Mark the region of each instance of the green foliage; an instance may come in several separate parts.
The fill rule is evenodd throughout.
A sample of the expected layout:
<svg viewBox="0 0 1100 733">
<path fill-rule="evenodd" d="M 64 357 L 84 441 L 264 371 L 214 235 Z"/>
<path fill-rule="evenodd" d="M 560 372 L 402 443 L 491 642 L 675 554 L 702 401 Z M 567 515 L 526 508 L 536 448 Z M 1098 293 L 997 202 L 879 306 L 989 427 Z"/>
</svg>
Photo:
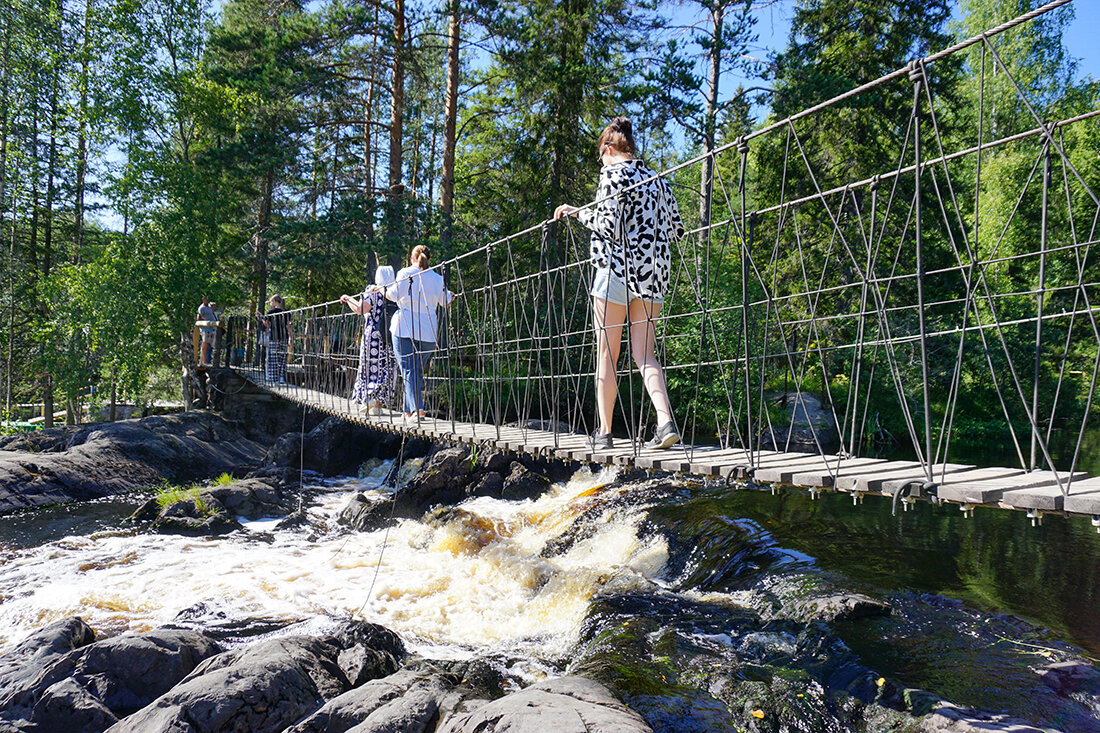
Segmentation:
<svg viewBox="0 0 1100 733">
<path fill-rule="evenodd" d="M 201 493 L 201 488 L 195 485 L 183 487 L 167 484 L 160 488 L 155 498 L 159 506 L 163 509 L 180 502 L 189 501 L 194 503 L 198 512 L 202 515 L 208 515 L 214 513 L 213 508 L 206 502 Z"/>
</svg>

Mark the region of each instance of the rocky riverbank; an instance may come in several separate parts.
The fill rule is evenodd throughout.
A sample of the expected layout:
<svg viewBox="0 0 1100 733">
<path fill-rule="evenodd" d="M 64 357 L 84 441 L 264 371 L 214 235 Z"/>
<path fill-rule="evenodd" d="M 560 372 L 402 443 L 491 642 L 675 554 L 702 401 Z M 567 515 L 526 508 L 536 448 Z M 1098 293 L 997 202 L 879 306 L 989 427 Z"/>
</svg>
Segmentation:
<svg viewBox="0 0 1100 733">
<path fill-rule="evenodd" d="M 61 618 L 0 652 L 0 732 L 93 731 L 397 732 L 448 733 L 614 731 L 877 731 L 975 733 L 1063 730 L 1100 733 L 1100 672 L 1068 647 L 1049 646 L 1011 679 L 1021 697 L 1039 702 L 1008 712 L 981 712 L 885 675 L 842 640 L 843 632 L 892 636 L 948 628 L 983 645 L 1021 633 L 1025 623 L 1010 617 L 977 617 L 959 602 L 933 595 L 889 595 L 861 588 L 791 556 L 756 526 L 724 508 L 729 488 L 640 471 L 609 478 L 589 474 L 587 486 L 562 495 L 560 483 L 579 467 L 494 450 L 401 441 L 323 419 L 307 419 L 307 432 L 237 438 L 268 446 L 247 468 L 249 476 L 224 485 L 204 485 L 175 503 L 148 502 L 111 539 L 145 540 L 144 551 L 112 552 L 92 562 L 81 559 L 75 573 L 104 572 L 118 584 L 140 577 L 151 593 L 168 585 L 124 569 L 149 553 L 151 533 L 202 535 L 205 539 L 156 536 L 154 543 L 175 543 L 166 562 L 202 565 L 196 573 L 228 578 L 254 565 L 264 567 L 258 590 L 294 600 L 334 569 L 342 570 L 339 581 L 268 618 L 256 610 L 254 593 L 225 598 L 220 581 L 202 586 L 214 591 L 174 596 L 152 623 L 124 625 L 113 621 L 90 629 L 91 604 L 141 604 L 146 592 L 70 603 Z M 525 619 L 525 607 L 539 607 L 538 623 L 504 638 L 543 634 L 557 616 L 571 613 L 567 643 L 533 660 L 517 645 L 498 647 L 475 639 L 433 655 L 418 626 L 401 633 L 359 619 L 360 597 L 383 599 L 366 615 L 395 628 L 417 607 L 427 621 L 516 605 L 498 626 Z M 369 578 L 382 550 L 349 554 L 344 546 L 387 535 L 387 559 L 401 551 L 428 556 L 431 564 L 462 556 L 473 585 L 437 573 L 405 583 L 392 574 L 378 594 Z M 335 492 L 343 479 L 323 480 L 322 474 L 356 471 L 366 459 L 397 456 L 390 476 L 401 484 L 394 491 Z M 308 547 L 325 542 L 319 553 L 282 573 L 289 555 L 273 552 L 288 537 Z M 492 585 L 493 571 L 518 579 L 523 594 L 505 597 Z M 205 562 L 249 548 L 248 561 L 207 570 Z M 386 607 L 403 595 L 429 597 L 428 606 Z M 346 585 L 354 586 L 353 603 L 332 601 Z M 374 459 L 363 468 L 380 477 L 388 464 Z M 484 592 L 492 605 L 467 604 L 470 595 Z M 20 588 L 0 592 L 0 604 L 16 600 Z M 522 534 L 542 521 L 546 530 L 536 537 Z M 325 499 L 326 513 L 302 511 Z M 1030 723 L 1018 713 L 1040 708 Z M 957 626 L 935 626 L 949 616 Z"/>
</svg>

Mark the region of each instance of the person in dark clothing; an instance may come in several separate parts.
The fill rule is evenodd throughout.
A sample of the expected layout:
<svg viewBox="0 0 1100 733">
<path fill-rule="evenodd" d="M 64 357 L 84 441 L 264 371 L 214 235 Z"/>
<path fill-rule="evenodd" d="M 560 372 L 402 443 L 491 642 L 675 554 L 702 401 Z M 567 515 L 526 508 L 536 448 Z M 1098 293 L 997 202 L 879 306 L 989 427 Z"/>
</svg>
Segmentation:
<svg viewBox="0 0 1100 733">
<path fill-rule="evenodd" d="M 257 314 L 264 326 L 268 329 L 269 337 L 265 374 L 267 381 L 275 383 L 286 383 L 286 367 L 289 344 L 293 337 L 293 331 L 290 314 L 283 309 L 284 301 L 281 296 L 273 295 L 269 301 L 269 308 L 266 314 L 261 316 Z"/>
</svg>

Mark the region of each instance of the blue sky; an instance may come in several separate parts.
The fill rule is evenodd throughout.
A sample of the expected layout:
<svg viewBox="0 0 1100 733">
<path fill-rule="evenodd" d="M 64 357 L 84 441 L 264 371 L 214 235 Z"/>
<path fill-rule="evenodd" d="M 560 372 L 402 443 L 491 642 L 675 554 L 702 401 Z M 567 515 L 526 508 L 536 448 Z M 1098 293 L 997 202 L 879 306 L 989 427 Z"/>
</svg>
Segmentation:
<svg viewBox="0 0 1100 733">
<path fill-rule="evenodd" d="M 1100 28 L 1100 0 L 1074 0 L 1069 5 L 1074 8 L 1075 17 L 1063 36 L 1063 41 L 1069 53 L 1079 60 L 1079 75 L 1100 79 L 1100 44 L 1097 39 Z M 790 26 L 790 18 L 794 5 L 794 0 L 777 0 L 759 9 L 757 28 L 762 53 L 782 49 L 786 44 Z M 765 0 L 759 4 L 764 5 Z"/>
</svg>

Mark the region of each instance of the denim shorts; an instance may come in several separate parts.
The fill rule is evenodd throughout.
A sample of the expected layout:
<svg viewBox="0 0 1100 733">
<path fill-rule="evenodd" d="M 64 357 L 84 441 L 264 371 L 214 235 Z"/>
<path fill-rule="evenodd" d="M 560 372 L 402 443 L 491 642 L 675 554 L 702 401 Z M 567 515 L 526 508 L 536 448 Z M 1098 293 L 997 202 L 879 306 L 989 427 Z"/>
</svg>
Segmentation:
<svg viewBox="0 0 1100 733">
<path fill-rule="evenodd" d="M 590 293 L 593 298 L 600 298 L 610 303 L 625 306 L 629 305 L 629 301 L 636 296 L 631 295 L 624 280 L 616 275 L 608 268 L 597 267 Z M 642 298 L 642 300 L 655 303 L 663 303 L 663 297 L 656 298 Z"/>
</svg>

